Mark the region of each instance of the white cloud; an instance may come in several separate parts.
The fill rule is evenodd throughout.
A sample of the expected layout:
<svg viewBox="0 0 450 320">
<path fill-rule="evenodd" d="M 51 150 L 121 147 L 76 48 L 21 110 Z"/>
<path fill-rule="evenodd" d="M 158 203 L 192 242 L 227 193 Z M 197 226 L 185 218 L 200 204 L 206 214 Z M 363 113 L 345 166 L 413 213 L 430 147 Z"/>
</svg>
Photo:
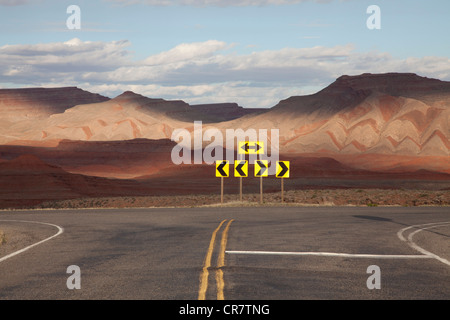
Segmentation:
<svg viewBox="0 0 450 320">
<path fill-rule="evenodd" d="M 140 61 L 133 61 L 131 54 L 127 51 L 130 41 L 92 42 L 73 39 L 65 42 L 28 45 L 7 45 L 0 47 L 0 83 L 21 86 L 76 85 L 85 89 L 111 96 L 130 90 L 152 97 L 170 99 L 182 99 L 189 103 L 226 102 L 236 102 L 245 107 L 271 107 L 281 100 L 293 95 L 313 93 L 327 85 L 343 74 L 357 75 L 362 73 L 411 72 L 424 76 L 450 81 L 450 59 L 446 57 L 411 57 L 407 59 L 397 59 L 387 53 L 374 51 L 363 53 L 357 52 L 352 44 L 331 47 L 287 48 L 276 50 L 256 51 L 249 54 L 237 54 L 232 45 L 216 40 L 202 42 L 181 44 L 168 51 L 150 56 Z"/>
<path fill-rule="evenodd" d="M 227 46 L 225 42 L 214 40 L 210 40 L 205 42 L 189 43 L 185 43 L 178 45 L 172 49 L 168 51 L 164 52 L 151 56 L 144 60 L 144 65 L 161 65 L 174 63 L 184 61 L 192 60 L 201 58 L 203 59 L 212 55 L 219 50 L 223 49 Z"/>
<path fill-rule="evenodd" d="M 0 0 L 0 6 L 17 6 L 26 4 L 30 1 L 26 0 Z"/>
<path fill-rule="evenodd" d="M 33 4 L 39 4 L 47 0 L 0 0 L 0 6 L 17 6 Z"/>
<path fill-rule="evenodd" d="M 227 102 L 235 102 L 241 105 L 249 108 L 256 107 L 272 107 L 280 100 L 295 95 L 312 93 L 310 91 L 301 89 L 295 86 L 285 87 L 253 87 L 244 82 L 228 82 L 224 83 L 220 83 L 197 85 L 192 85 L 164 86 L 152 84 L 114 84 L 92 85 L 88 83 L 80 85 L 84 89 L 93 92 L 99 92 L 111 97 L 117 95 L 117 92 L 121 92 L 129 90 L 145 96 L 157 98 L 162 97 L 169 100 L 183 100 L 190 104 L 220 103 Z"/>
<path fill-rule="evenodd" d="M 130 63 L 130 54 L 124 49 L 131 44 L 127 41 L 99 42 L 92 42 L 88 41 L 84 42 L 76 38 L 65 42 L 61 42 L 27 45 L 5 45 L 0 48 L 0 59 L 2 63 L 0 66 L 0 72 L 1 80 L 6 77 L 7 82 L 10 80 L 14 82 L 21 81 L 27 81 L 31 83 L 44 82 L 50 77 L 54 79 L 65 79 L 68 81 L 77 81 L 81 74 L 88 72 L 102 72 L 114 70 L 119 66 L 124 66 Z"/>
</svg>

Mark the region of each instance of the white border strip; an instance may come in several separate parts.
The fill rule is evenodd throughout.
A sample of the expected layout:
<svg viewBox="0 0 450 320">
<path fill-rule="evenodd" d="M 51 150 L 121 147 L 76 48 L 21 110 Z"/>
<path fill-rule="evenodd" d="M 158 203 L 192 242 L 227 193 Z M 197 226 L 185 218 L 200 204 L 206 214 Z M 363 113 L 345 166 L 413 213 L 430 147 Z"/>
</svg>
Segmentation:
<svg viewBox="0 0 450 320">
<path fill-rule="evenodd" d="M 370 254 L 356 254 L 342 253 L 320 252 L 288 252 L 266 251 L 226 251 L 227 254 L 234 254 L 257 255 L 279 255 L 302 256 L 315 256 L 336 257 L 359 258 L 368 258 L 401 259 L 428 259 L 433 257 L 426 255 L 392 255 Z"/>
<path fill-rule="evenodd" d="M 9 222 L 10 222 L 33 223 L 47 225 L 55 227 L 58 229 L 58 232 L 52 236 L 19 250 L 1 258 L 0 257 L 0 262 L 4 261 L 10 258 L 26 251 L 34 247 L 52 239 L 58 236 L 64 232 L 63 228 L 57 225 L 43 222 L 32 221 L 14 220 L 0 220 L 0 221 Z"/>
</svg>

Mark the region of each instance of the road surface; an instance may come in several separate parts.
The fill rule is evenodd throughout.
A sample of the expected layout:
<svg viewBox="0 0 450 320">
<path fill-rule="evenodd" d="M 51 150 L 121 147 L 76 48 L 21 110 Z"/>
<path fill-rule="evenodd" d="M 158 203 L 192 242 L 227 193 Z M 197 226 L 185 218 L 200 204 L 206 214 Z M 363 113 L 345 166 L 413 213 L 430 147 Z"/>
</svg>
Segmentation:
<svg viewBox="0 0 450 320">
<path fill-rule="evenodd" d="M 19 299 L 80 299 L 205 300 L 228 299 L 236 300 L 377 299 L 450 299 L 450 213 L 447 207 L 423 207 L 411 208 L 389 207 L 293 207 L 211 208 L 172 208 L 26 211 L 0 212 L 0 228 L 21 236 L 18 243 L 10 233 L 10 243 L 0 247 L 0 300 Z M 79 276 L 68 270 L 69 265 L 79 267 Z M 81 289 L 70 289 L 70 284 L 78 283 Z"/>
</svg>

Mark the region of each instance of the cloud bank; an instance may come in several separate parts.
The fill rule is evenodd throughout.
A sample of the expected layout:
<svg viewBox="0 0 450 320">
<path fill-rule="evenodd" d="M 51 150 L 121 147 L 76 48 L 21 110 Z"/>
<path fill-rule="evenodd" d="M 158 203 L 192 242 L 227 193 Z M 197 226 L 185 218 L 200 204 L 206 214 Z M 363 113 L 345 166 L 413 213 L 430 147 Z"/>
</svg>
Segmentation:
<svg viewBox="0 0 450 320">
<path fill-rule="evenodd" d="M 288 48 L 255 52 L 248 54 L 237 54 L 233 49 L 235 45 L 216 40 L 191 43 L 182 43 L 167 51 L 152 55 L 138 61 L 133 60 L 133 55 L 127 50 L 131 43 L 127 40 L 107 42 L 90 42 L 75 38 L 70 41 L 28 45 L 5 45 L 0 48 L 0 84 L 11 86 L 76 86 L 112 97 L 128 89 L 153 98 L 182 99 L 191 104 L 213 102 L 236 102 L 245 107 L 272 107 L 280 100 L 295 95 L 314 93 L 327 85 L 343 74 L 355 75 L 367 72 L 373 73 L 396 72 L 412 72 L 424 76 L 450 81 L 450 59 L 446 57 L 412 57 L 405 59 L 396 59 L 387 53 L 374 51 L 365 53 L 357 52 L 355 47 L 351 44 L 328 47 L 321 46 L 306 48 Z"/>
</svg>

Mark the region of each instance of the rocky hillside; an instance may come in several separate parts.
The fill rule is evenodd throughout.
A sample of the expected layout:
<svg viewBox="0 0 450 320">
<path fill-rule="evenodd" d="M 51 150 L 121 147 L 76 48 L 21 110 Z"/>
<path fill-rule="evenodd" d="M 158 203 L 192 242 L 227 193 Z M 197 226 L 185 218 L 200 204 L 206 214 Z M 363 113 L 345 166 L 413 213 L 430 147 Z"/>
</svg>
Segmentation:
<svg viewBox="0 0 450 320">
<path fill-rule="evenodd" d="M 66 110 L 78 104 L 96 103 L 109 100 L 109 98 L 96 94 L 91 93 L 75 87 L 63 87 L 61 88 L 34 88 L 12 89 L 0 89 L 0 104 L 1 120 L 9 119 L 16 121 L 23 119 L 36 118 L 44 118 L 56 113 L 62 113 Z"/>
<path fill-rule="evenodd" d="M 292 97 L 281 102 L 266 113 L 224 124 L 224 128 L 228 126 L 247 128 L 280 128 L 281 151 L 289 153 L 329 152 L 347 154 L 369 153 L 426 156 L 448 156 L 450 147 L 450 82 L 420 77 L 414 74 L 365 74 L 358 76 L 342 76 L 329 86 L 317 93 L 309 96 Z"/>
<path fill-rule="evenodd" d="M 31 145 L 47 144 L 55 146 L 62 140 L 98 141 L 129 140 L 138 138 L 155 139 L 170 139 L 174 129 L 185 128 L 192 132 L 194 119 L 206 122 L 202 129 L 217 128 L 225 133 L 225 129 L 279 129 L 281 154 L 329 153 L 339 155 L 373 154 L 427 157 L 448 157 L 450 148 L 450 82 L 431 79 L 408 73 L 389 73 L 384 74 L 364 74 L 357 76 L 342 76 L 323 90 L 311 95 L 292 97 L 282 101 L 271 109 L 252 111 L 244 110 L 235 104 L 224 104 L 192 106 L 182 101 L 168 101 L 161 99 L 153 99 L 128 91 L 111 100 L 73 88 L 63 97 L 57 94 L 65 90 L 48 89 L 47 94 L 42 93 L 44 89 L 24 89 L 35 93 L 15 105 L 4 89 L 0 101 L 0 106 L 4 112 L 0 120 L 0 144 Z M 30 120 L 28 116 L 35 113 L 48 116 Z M 70 108 L 68 101 L 78 104 Z M 103 101 L 88 102 L 90 98 Z M 20 94 L 15 94 L 17 102 Z"/>
<path fill-rule="evenodd" d="M 37 204 L 45 200 L 71 199 L 76 198 L 103 195 L 148 195 L 148 190 L 140 184 L 131 180 L 119 180 L 95 177 L 90 177 L 82 175 L 69 173 L 62 169 L 56 166 L 47 164 L 34 155 L 22 155 L 14 159 L 0 162 L 0 208 L 7 207 L 18 207 Z"/>
</svg>

